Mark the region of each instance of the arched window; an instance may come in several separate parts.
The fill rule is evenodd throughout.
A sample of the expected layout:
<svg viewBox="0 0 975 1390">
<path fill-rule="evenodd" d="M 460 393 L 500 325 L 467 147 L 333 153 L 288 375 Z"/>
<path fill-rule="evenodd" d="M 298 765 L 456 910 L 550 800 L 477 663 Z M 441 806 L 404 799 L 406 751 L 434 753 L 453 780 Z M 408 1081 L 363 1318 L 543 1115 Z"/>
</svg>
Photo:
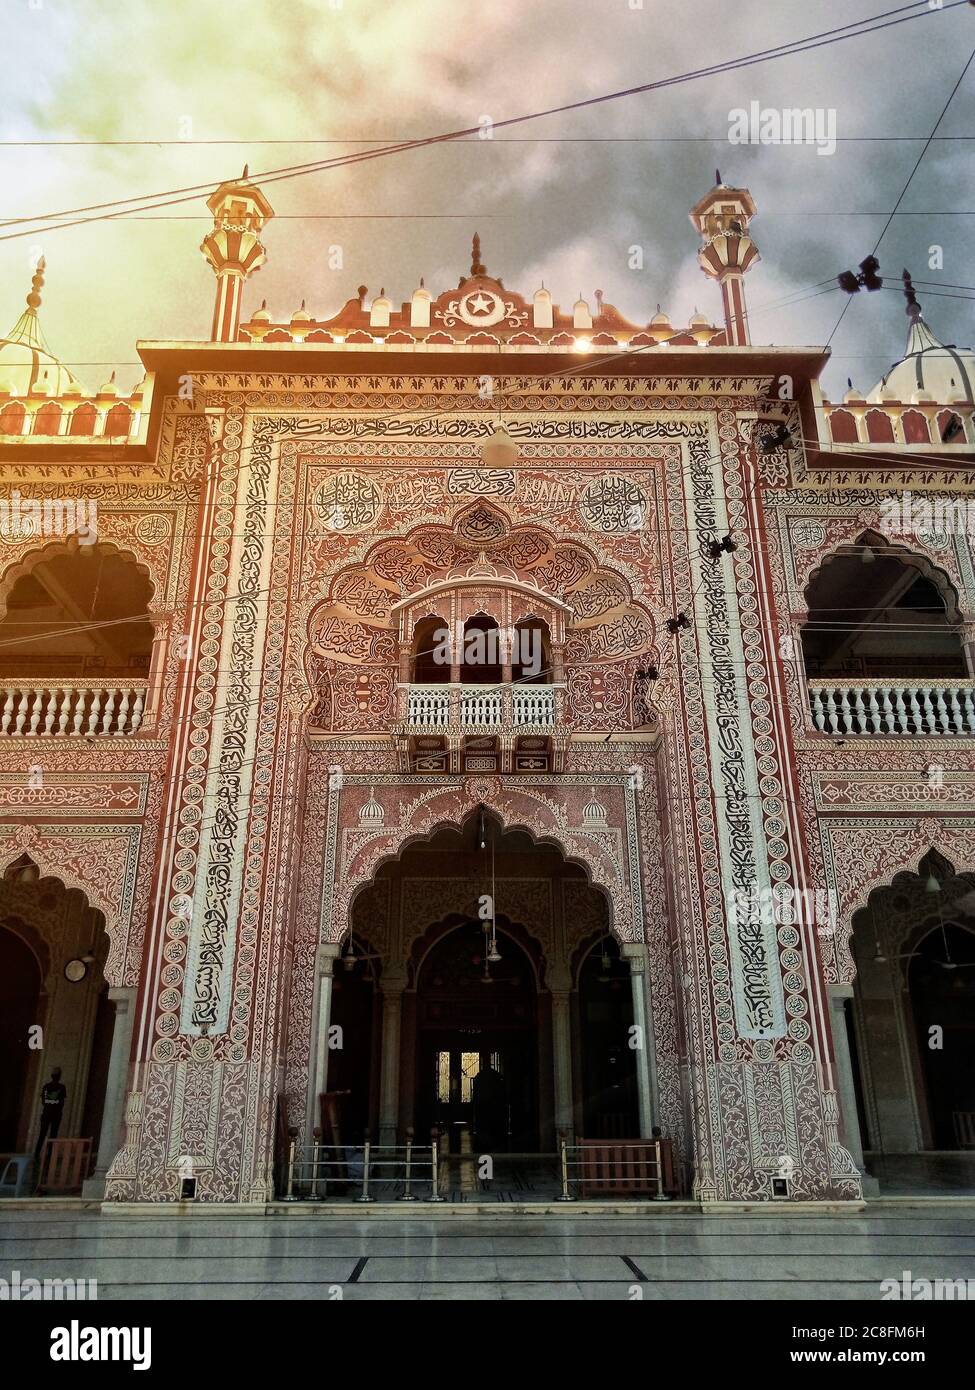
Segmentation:
<svg viewBox="0 0 975 1390">
<path fill-rule="evenodd" d="M 414 633 L 411 664 L 411 681 L 418 684 L 445 684 L 451 680 L 451 658 L 448 626 L 442 618 L 431 615 L 421 620 L 416 626 Z"/>
<path fill-rule="evenodd" d="M 553 679 L 549 627 L 543 620 L 531 617 L 518 622 L 514 628 L 512 658 L 512 682 L 528 684 L 551 684 Z"/>
<path fill-rule="evenodd" d="M 34 416 L 32 433 L 36 435 L 55 436 L 59 434 L 62 415 L 61 407 L 55 402 L 48 402 L 39 409 Z"/>
<path fill-rule="evenodd" d="M 16 579 L 7 597 L 5 611 L 0 619 L 0 674 L 28 678 L 46 678 L 144 676 L 148 672 L 153 636 L 147 608 L 153 591 L 149 577 L 131 560 L 101 545 L 76 545 L 41 558 Z"/>
<path fill-rule="evenodd" d="M 132 413 L 129 407 L 123 402 L 119 402 L 109 410 L 106 418 L 104 432 L 106 436 L 123 437 L 128 435 L 131 425 Z"/>
<path fill-rule="evenodd" d="M 957 627 L 959 617 L 953 598 L 946 604 L 947 580 L 943 589 L 923 571 L 922 560 L 892 546 L 882 537 L 867 531 L 857 541 L 828 557 L 807 588 L 809 618 L 801 634 L 807 675 L 814 679 L 840 675 L 882 679 L 894 677 L 944 679 L 965 678 L 967 667 Z"/>
<path fill-rule="evenodd" d="M 894 443 L 894 433 L 892 420 L 887 413 L 879 410 L 870 410 L 866 417 L 867 438 L 870 443 Z"/>
<path fill-rule="evenodd" d="M 906 444 L 930 444 L 930 434 L 926 417 L 920 411 L 910 410 L 905 412 L 902 418 L 905 440 Z"/>
<path fill-rule="evenodd" d="M 947 444 L 964 444 L 966 440 L 964 426 L 960 416 L 955 411 L 942 411 L 938 417 L 938 431 L 941 442 Z"/>
<path fill-rule="evenodd" d="M 10 401 L 0 409 L 0 435 L 22 435 L 26 412 L 24 404 L 19 401 Z"/>
<path fill-rule="evenodd" d="M 461 653 L 460 678 L 463 684 L 499 684 L 502 679 L 501 635 L 497 622 L 492 618 L 482 613 L 469 618 L 464 626 L 463 645 Z"/>
<path fill-rule="evenodd" d="M 72 413 L 68 433 L 72 436 L 88 436 L 94 433 L 97 415 L 94 405 L 89 402 L 84 402 L 76 407 Z"/>
<path fill-rule="evenodd" d="M 856 443 L 858 439 L 856 420 L 850 412 L 843 410 L 834 410 L 829 417 L 830 428 L 832 440 L 837 443 Z"/>
</svg>

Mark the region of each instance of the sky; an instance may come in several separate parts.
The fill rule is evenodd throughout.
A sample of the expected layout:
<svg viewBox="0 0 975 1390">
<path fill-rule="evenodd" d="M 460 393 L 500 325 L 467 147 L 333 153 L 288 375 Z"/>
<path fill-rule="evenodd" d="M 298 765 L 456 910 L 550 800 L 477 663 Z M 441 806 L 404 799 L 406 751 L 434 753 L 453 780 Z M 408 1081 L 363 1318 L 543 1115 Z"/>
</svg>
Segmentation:
<svg viewBox="0 0 975 1390">
<path fill-rule="evenodd" d="M 975 43 L 975 6 L 883 0 L 746 0 L 734 7 L 717 0 L 333 0 L 134 0 L 0 0 L 0 222 L 235 177 L 246 161 L 252 174 L 527 113 L 722 62 L 887 11 L 922 15 L 876 34 L 493 133 L 278 182 L 265 189 L 277 214 L 265 231 L 268 261 L 245 285 L 244 318 L 266 299 L 274 317 L 287 320 L 303 298 L 314 316 L 329 317 L 362 285 L 405 301 L 423 276 L 433 294 L 454 286 L 469 266 L 471 235 L 478 230 L 487 271 L 529 297 L 542 281 L 564 307 L 598 289 L 632 321 L 644 324 L 659 303 L 677 325 L 698 309 L 720 322 L 720 293 L 699 269 L 688 210 L 713 184 L 716 167 L 725 183 L 749 188 L 759 209 L 751 230 L 763 257 L 746 279 L 753 342 L 817 345 L 829 339 L 846 297 L 838 290 L 786 306 L 779 302 L 856 266 L 872 249 Z M 123 387 L 142 377 L 134 346 L 138 339 L 203 339 L 209 332 L 215 282 L 197 247 L 210 224 L 205 191 L 159 212 L 76 227 L 0 226 L 0 334 L 18 318 L 38 253 L 48 262 L 40 321 L 51 347 L 89 388 L 116 370 Z M 932 142 L 878 251 L 882 272 L 898 290 L 903 266 L 932 285 L 918 288 L 926 319 L 942 341 L 973 345 L 975 331 L 961 286 L 975 285 L 975 195 L 975 62 L 938 129 Z M 900 293 L 857 295 L 836 334 L 823 382 L 834 399 L 853 383 L 867 390 L 902 353 L 908 323 Z M 836 152 L 795 144 L 733 144 L 730 113 L 754 102 L 764 111 L 803 106 L 835 112 Z"/>
</svg>

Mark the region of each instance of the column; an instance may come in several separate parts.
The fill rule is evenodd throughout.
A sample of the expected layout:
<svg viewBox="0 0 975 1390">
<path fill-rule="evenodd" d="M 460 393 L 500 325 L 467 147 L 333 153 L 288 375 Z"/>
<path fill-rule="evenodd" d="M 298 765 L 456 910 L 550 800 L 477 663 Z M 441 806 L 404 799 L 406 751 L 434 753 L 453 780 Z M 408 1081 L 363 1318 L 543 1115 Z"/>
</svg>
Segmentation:
<svg viewBox="0 0 975 1390">
<path fill-rule="evenodd" d="M 147 686 L 145 707 L 142 720 L 143 725 L 153 725 L 157 719 L 164 681 L 170 631 L 173 614 L 171 609 L 157 611 L 149 615 L 153 630 L 153 637 Z"/>
<path fill-rule="evenodd" d="M 551 995 L 556 1137 L 560 1134 L 571 1136 L 573 1129 L 573 1109 L 572 1084 L 570 1006 L 570 990 L 552 988 Z"/>
<path fill-rule="evenodd" d="M 93 1175 L 83 1183 L 83 1196 L 99 1198 L 104 1196 L 107 1171 L 119 1147 L 128 1082 L 134 1020 L 135 987 L 109 987 L 108 997 L 115 1007 L 112 1042 L 96 1164 Z"/>
<path fill-rule="evenodd" d="M 863 1177 L 864 1195 L 876 1195 L 879 1191 L 879 1183 L 865 1173 L 860 1125 L 850 1052 L 845 1002 L 853 997 L 853 986 L 849 984 L 829 985 L 830 1017 L 836 1081 L 842 1129 L 842 1140 Z"/>
<path fill-rule="evenodd" d="M 400 977 L 384 977 L 382 984 L 383 1008 L 379 1133 L 379 1145 L 394 1145 L 397 1141 L 399 1094 L 402 1003 L 406 981 L 405 974 Z"/>
<path fill-rule="evenodd" d="M 658 1109 L 653 1036 L 646 1005 L 647 994 L 646 975 L 646 948 L 641 944 L 626 943 L 622 947 L 622 955 L 629 962 L 632 997 L 633 1023 L 638 1032 L 635 1037 L 639 1044 L 635 1049 L 636 1059 L 640 1138 L 650 1138 L 655 1116 Z"/>
<path fill-rule="evenodd" d="M 330 1022 L 335 960 L 340 956 L 341 948 L 337 943 L 319 944 L 317 953 L 315 989 L 313 1003 L 308 1096 L 306 1108 L 307 1143 L 313 1142 L 313 1129 L 321 1124 L 319 1096 L 327 1090 Z"/>
</svg>

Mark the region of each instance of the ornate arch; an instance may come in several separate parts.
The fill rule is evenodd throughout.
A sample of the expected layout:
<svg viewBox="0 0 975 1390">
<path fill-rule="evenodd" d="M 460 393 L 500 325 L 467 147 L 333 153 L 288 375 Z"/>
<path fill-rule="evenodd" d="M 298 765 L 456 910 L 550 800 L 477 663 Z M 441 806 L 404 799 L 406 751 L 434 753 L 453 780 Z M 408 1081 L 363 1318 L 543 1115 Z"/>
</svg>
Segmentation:
<svg viewBox="0 0 975 1390">
<path fill-rule="evenodd" d="M 836 543 L 827 553 L 811 559 L 804 583 L 802 575 L 796 575 L 806 606 L 802 619 L 803 625 L 809 622 L 810 602 L 810 590 L 820 577 L 824 569 L 836 560 L 857 554 L 855 548 L 860 543 L 884 550 L 900 559 L 932 583 L 945 601 L 946 614 L 950 622 L 961 622 L 963 617 L 958 588 L 944 567 L 938 564 L 920 542 L 909 546 L 888 540 L 881 532 L 871 527 L 863 528 L 858 521 L 855 535 L 852 539 Z"/>
<path fill-rule="evenodd" d="M 829 962 L 829 951 L 824 952 L 827 974 L 838 983 L 853 984 L 857 970 L 851 947 L 855 915 L 869 906 L 873 893 L 891 886 L 898 873 L 912 873 L 929 852 L 936 851 L 952 868 L 954 877 L 961 877 L 957 864 L 975 864 L 975 824 L 971 821 L 959 824 L 927 818 L 915 822 L 892 818 L 881 822 L 830 827 L 828 848 L 836 902 L 836 926 L 832 967 Z"/>
<path fill-rule="evenodd" d="M 0 618 L 5 617 L 9 596 L 16 582 L 30 573 L 36 566 L 58 556 L 72 554 L 76 548 L 69 541 L 57 539 L 40 547 L 31 549 L 12 562 L 0 575 Z M 152 601 L 156 596 L 157 584 L 149 564 L 138 557 L 132 549 L 99 537 L 90 550 L 94 553 L 100 551 L 117 555 L 120 559 L 132 563 L 139 573 L 148 579 L 151 587 L 150 602 L 147 606 L 148 613 L 155 611 Z"/>
<path fill-rule="evenodd" d="M 61 826 L 46 828 L 21 823 L 14 826 L 0 827 L 0 873 L 4 873 L 25 854 L 38 869 L 41 879 L 50 878 L 82 893 L 89 907 L 100 912 L 109 941 L 108 955 L 103 968 L 106 981 L 115 987 L 138 983 L 139 961 L 128 951 L 132 887 L 134 882 L 138 840 L 127 826 L 97 827 Z"/>
<path fill-rule="evenodd" d="M 621 942 L 638 939 L 632 897 L 640 894 L 639 872 L 629 864 L 624 831 L 605 822 L 568 826 L 563 804 L 536 787 L 505 789 L 497 778 L 469 777 L 458 787 L 417 788 L 415 798 L 403 807 L 398 824 L 348 832 L 341 863 L 336 865 L 335 882 L 323 911 L 320 930 L 322 943 L 342 941 L 355 897 L 374 879 L 380 867 L 401 857 L 410 845 L 429 842 L 438 830 L 465 822 L 482 806 L 506 830 L 523 830 L 538 844 L 554 847 L 566 861 L 581 868 L 589 882 L 606 895 L 609 929 Z"/>
</svg>

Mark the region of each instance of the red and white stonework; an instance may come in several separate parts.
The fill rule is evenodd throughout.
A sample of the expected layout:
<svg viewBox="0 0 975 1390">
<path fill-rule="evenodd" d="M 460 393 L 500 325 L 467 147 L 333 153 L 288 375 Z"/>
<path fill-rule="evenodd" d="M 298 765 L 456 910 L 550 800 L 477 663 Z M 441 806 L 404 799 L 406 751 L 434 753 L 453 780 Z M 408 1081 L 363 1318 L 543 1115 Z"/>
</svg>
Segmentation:
<svg viewBox="0 0 975 1390">
<path fill-rule="evenodd" d="M 244 179 L 217 190 L 205 253 L 219 280 L 211 342 L 140 342 L 146 378 L 132 395 L 86 394 L 64 369 L 40 376 L 28 326 L 0 343 L 0 462 L 6 492 L 97 499 L 99 549 L 112 549 L 150 582 L 154 645 L 137 723 L 80 714 L 61 682 L 5 670 L 12 710 L 0 737 L 0 869 L 29 862 L 101 916 L 104 979 L 119 1007 L 98 1152 L 108 1202 L 164 1202 L 178 1197 L 181 1156 L 192 1154 L 202 1202 L 263 1203 L 272 1197 L 278 1105 L 308 1135 L 326 1078 L 332 965 L 354 928 L 381 961 L 385 1013 L 379 1124 L 392 1135 L 410 1118 L 400 1061 L 400 1010 L 422 934 L 465 899 L 450 878 L 427 891 L 389 866 L 483 813 L 500 833 L 519 832 L 583 872 L 510 881 L 507 903 L 532 945 L 554 1032 L 554 1128 L 573 1124 L 572 1048 L 565 1010 L 577 951 L 608 929 L 629 961 L 647 1046 L 638 1068 L 641 1126 L 673 1138 L 692 1194 L 703 1202 L 766 1201 L 787 1157 L 792 1200 L 859 1200 L 863 1165 L 842 1007 L 855 986 L 854 915 L 934 850 L 960 882 L 975 871 L 975 708 L 971 675 L 930 685 L 931 722 L 897 723 L 895 692 L 855 692 L 812 703 L 801 643 L 813 576 L 843 548 L 898 546 L 943 594 L 969 653 L 975 616 L 972 536 L 885 537 L 883 502 L 893 494 L 970 496 L 975 427 L 970 387 L 884 385 L 834 406 L 819 391 L 825 350 L 749 345 L 743 279 L 756 259 L 748 191 L 718 186 L 693 209 L 703 268 L 723 292 L 723 323 L 630 322 L 600 298 L 562 312 L 545 290 L 519 295 L 474 260 L 455 290 L 417 289 L 403 305 L 361 290 L 331 317 L 240 315 L 243 283 L 262 262 L 269 202 Z M 512 684 L 511 653 L 502 652 L 503 682 L 476 708 L 455 676 L 426 689 L 411 678 L 418 631 L 432 618 L 454 630 L 481 614 L 506 631 L 531 621 L 545 624 L 551 664 L 547 684 Z M 836 923 L 737 920 L 734 896 L 785 887 L 831 895 Z M 3 593 L 58 540 L 0 535 Z"/>
</svg>

